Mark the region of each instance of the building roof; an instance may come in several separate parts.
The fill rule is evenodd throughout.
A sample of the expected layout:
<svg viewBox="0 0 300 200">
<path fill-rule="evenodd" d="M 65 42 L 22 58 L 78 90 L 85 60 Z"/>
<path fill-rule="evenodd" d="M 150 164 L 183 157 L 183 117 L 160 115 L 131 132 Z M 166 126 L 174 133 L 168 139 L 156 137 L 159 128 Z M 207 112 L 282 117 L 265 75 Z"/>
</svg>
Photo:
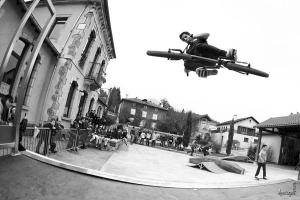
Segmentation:
<svg viewBox="0 0 300 200">
<path fill-rule="evenodd" d="M 296 126 L 300 126 L 300 113 L 296 113 L 298 114 L 292 114 L 288 116 L 284 116 L 280 117 L 270 118 L 267 120 L 255 126 L 255 127 L 260 128 L 275 128 L 279 127 Z"/>
<path fill-rule="evenodd" d="M 123 98 L 122 101 L 128 101 L 140 104 L 145 105 L 156 108 L 166 111 L 169 110 L 165 108 L 155 104 L 149 101 L 144 101 L 137 98 Z"/>
<path fill-rule="evenodd" d="M 200 115 L 197 114 L 197 115 L 194 120 L 199 120 L 205 118 L 206 118 L 210 121 L 213 122 L 218 123 L 218 122 L 212 119 L 208 114 Z"/>
<path fill-rule="evenodd" d="M 234 120 L 234 123 L 238 123 L 238 122 L 246 120 L 251 118 L 252 119 L 258 124 L 259 123 L 254 117 L 250 116 L 250 117 L 241 118 Z M 217 125 L 219 126 L 224 125 L 228 125 L 233 121 L 231 120 L 223 122 L 219 124 Z"/>
</svg>

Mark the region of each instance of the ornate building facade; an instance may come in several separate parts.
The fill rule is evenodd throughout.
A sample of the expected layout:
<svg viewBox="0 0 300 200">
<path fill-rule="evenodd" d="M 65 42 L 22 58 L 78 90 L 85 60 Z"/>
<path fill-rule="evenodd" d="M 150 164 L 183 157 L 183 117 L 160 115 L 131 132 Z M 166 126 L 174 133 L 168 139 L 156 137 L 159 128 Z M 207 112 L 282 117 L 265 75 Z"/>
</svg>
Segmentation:
<svg viewBox="0 0 300 200">
<path fill-rule="evenodd" d="M 116 58 L 107 0 L 52 0 L 55 11 L 55 20 L 43 43 L 30 76 L 26 92 L 26 97 L 23 104 L 22 112 L 27 113 L 28 123 L 40 124 L 54 117 L 60 118 L 66 127 L 69 127 L 71 121 L 75 119 L 78 115 L 83 116 L 90 110 L 94 110 L 100 115 L 104 105 L 99 98 L 99 90 L 105 81 L 106 69 L 110 59 Z M 30 51 L 35 45 L 35 41 L 38 35 L 46 24 L 51 14 L 45 1 L 40 1 L 29 20 L 26 24 L 19 39 L 15 45 L 14 49 L 5 71 L 1 84 L 1 89 L 0 93 L 3 95 L 10 94 L 14 97 L 15 102 L 18 101 L 18 90 L 22 82 L 22 75 L 26 69 L 27 61 L 30 55 Z M 0 23 L 1 27 L 0 34 L 1 39 L 0 62 L 4 58 L 5 50 L 9 45 L 10 37 L 20 22 L 24 14 L 30 7 L 34 1 L 15 0 L 5 0 L 0 6 Z"/>
</svg>

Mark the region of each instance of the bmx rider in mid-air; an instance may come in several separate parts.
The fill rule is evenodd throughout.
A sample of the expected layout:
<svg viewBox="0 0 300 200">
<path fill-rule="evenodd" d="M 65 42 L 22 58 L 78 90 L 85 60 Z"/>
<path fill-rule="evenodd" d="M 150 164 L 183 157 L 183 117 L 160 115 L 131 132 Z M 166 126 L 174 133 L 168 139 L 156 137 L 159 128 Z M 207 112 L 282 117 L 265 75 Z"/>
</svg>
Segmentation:
<svg viewBox="0 0 300 200">
<path fill-rule="evenodd" d="M 179 36 L 180 39 L 188 44 L 186 53 L 192 55 L 204 57 L 214 59 L 219 59 L 219 58 L 231 60 L 235 62 L 237 59 L 236 50 L 234 49 L 230 49 L 227 51 L 220 49 L 208 44 L 207 40 L 209 36 L 209 33 L 203 33 L 196 36 L 194 36 L 190 33 L 185 31 L 186 32 L 182 32 Z M 194 71 L 199 75 L 204 66 L 212 66 L 212 64 L 208 62 L 200 62 L 186 61 L 184 62 L 185 72 L 188 74 L 189 71 Z M 207 76 L 211 75 L 215 75 L 217 74 L 217 70 L 206 70 L 207 72 Z"/>
</svg>

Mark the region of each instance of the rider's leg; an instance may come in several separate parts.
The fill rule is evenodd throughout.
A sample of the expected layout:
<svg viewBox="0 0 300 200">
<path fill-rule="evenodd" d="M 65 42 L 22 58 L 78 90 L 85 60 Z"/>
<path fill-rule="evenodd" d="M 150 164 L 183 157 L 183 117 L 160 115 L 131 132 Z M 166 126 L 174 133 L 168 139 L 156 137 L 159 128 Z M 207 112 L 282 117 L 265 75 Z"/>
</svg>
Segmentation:
<svg viewBox="0 0 300 200">
<path fill-rule="evenodd" d="M 202 56 L 207 57 L 214 59 L 218 59 L 220 57 L 226 57 L 227 52 L 225 51 L 208 44 L 202 43 L 198 45 L 199 49 L 199 53 L 200 52 Z"/>
<path fill-rule="evenodd" d="M 220 49 L 208 44 L 202 43 L 198 45 L 200 46 L 199 51 L 202 55 L 202 56 L 214 59 L 223 58 L 224 58 L 235 61 L 237 60 L 237 51 L 234 49 L 230 49 L 226 52 L 225 50 Z"/>
</svg>

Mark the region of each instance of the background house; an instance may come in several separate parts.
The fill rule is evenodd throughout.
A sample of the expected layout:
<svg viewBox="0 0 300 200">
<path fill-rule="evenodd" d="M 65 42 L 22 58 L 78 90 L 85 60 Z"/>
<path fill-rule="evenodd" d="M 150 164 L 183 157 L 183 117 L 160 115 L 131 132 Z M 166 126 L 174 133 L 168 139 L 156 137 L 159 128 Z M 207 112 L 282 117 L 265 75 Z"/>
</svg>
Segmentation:
<svg viewBox="0 0 300 200">
<path fill-rule="evenodd" d="M 156 129 L 158 121 L 159 122 L 164 121 L 166 117 L 167 109 L 164 108 L 149 101 L 145 99 L 141 100 L 137 98 L 124 98 L 123 100 L 122 98 L 119 108 L 119 122 L 122 123 L 126 123 L 129 118 L 132 121 L 131 125 L 136 126 L 143 127 L 151 129 Z"/>
<path fill-rule="evenodd" d="M 267 120 L 255 126 L 259 129 L 259 148 L 265 143 L 270 148 L 269 152 L 273 155 L 270 156 L 270 161 L 276 163 L 286 165 L 295 165 L 299 161 L 300 145 L 300 113 L 295 114 L 291 114 L 287 116 L 278 117 L 274 117 Z"/>
<path fill-rule="evenodd" d="M 258 122 L 254 117 L 250 116 L 251 117 L 247 117 L 234 120 L 234 135 L 233 140 L 237 140 L 239 143 L 239 148 L 248 148 L 253 144 L 257 144 L 258 140 L 258 139 L 255 127 L 258 123 Z M 225 122 L 217 124 L 218 131 L 212 135 L 213 140 L 222 145 L 222 147 L 226 147 L 227 142 L 228 138 L 229 130 L 232 120 L 230 120 Z"/>
<path fill-rule="evenodd" d="M 218 122 L 214 120 L 206 114 L 204 115 L 198 115 L 193 119 L 192 123 L 192 127 L 191 140 L 195 139 L 197 135 L 202 135 L 203 137 L 206 133 L 207 134 L 211 135 L 211 132 L 217 130 L 217 126 Z"/>
</svg>

